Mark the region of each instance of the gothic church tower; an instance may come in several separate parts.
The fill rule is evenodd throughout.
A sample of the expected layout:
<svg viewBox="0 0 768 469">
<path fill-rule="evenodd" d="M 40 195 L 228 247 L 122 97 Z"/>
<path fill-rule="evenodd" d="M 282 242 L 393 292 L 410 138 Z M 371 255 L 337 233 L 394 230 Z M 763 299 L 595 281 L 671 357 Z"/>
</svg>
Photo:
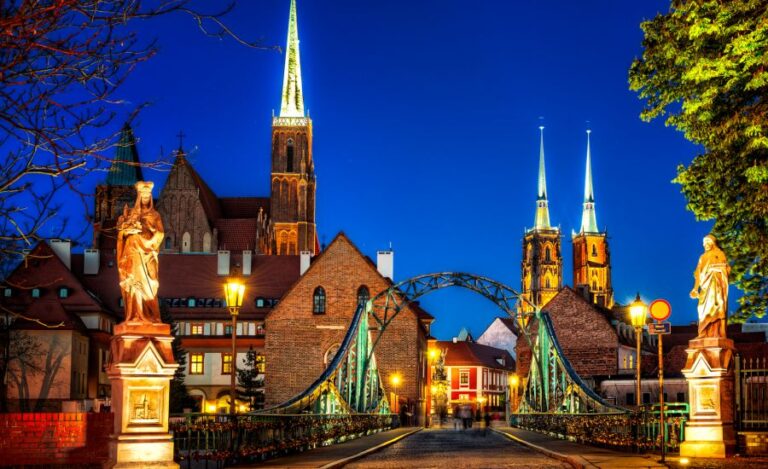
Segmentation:
<svg viewBox="0 0 768 469">
<path fill-rule="evenodd" d="M 597 226 L 591 168 L 590 130 L 587 130 L 587 147 L 583 210 L 580 231 L 572 235 L 573 257 L 573 283 L 575 288 L 584 292 L 588 299 L 594 303 L 610 309 L 614 304 L 614 294 L 612 289 L 610 255 L 606 232 L 600 232 Z"/>
<path fill-rule="evenodd" d="M 275 245 L 273 252 L 279 255 L 296 255 L 303 251 L 310 251 L 314 256 L 316 244 L 315 205 L 315 178 L 312 154 L 312 123 L 310 118 L 305 115 L 303 98 L 296 7 L 295 0 L 291 0 L 283 86 L 280 112 L 279 117 L 273 117 L 272 132 L 271 202 L 270 214 L 273 225 Z"/>
<path fill-rule="evenodd" d="M 522 269 L 522 295 L 525 300 L 520 302 L 519 307 L 522 312 L 531 312 L 535 310 L 533 306 L 542 307 L 557 294 L 562 287 L 562 265 L 560 228 L 550 226 L 546 182 L 543 132 L 544 127 L 540 125 L 540 152 L 537 201 L 534 227 L 525 233 L 523 242 Z"/>
</svg>

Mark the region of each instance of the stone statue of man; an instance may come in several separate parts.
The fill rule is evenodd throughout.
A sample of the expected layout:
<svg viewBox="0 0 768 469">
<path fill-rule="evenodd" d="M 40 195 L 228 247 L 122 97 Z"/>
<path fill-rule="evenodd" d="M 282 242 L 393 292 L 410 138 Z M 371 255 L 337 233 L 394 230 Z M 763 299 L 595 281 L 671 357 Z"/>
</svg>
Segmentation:
<svg viewBox="0 0 768 469">
<path fill-rule="evenodd" d="M 160 214 L 154 209 L 152 196 L 153 182 L 140 181 L 136 183 L 137 198 L 134 207 L 129 209 L 127 205 L 118 220 L 117 259 L 121 292 L 124 301 L 125 323 L 161 323 L 157 295 L 159 286 L 158 275 L 158 252 L 164 236 L 164 230 Z"/>
<path fill-rule="evenodd" d="M 690 294 L 691 298 L 698 299 L 698 314 L 699 322 L 697 338 L 716 337 L 726 338 L 727 307 L 728 295 L 728 280 L 730 269 L 724 252 L 720 249 L 714 236 L 710 234 L 703 238 L 703 246 L 705 251 L 700 257 L 694 275 L 695 282 Z"/>
</svg>

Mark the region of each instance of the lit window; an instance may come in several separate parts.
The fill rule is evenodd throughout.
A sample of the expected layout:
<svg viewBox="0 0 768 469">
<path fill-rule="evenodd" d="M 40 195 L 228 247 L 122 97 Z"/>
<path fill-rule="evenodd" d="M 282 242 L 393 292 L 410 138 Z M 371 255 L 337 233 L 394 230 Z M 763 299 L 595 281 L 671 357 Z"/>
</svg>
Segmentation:
<svg viewBox="0 0 768 469">
<path fill-rule="evenodd" d="M 259 308 L 264 308 L 265 306 L 265 299 L 261 297 L 260 297 L 256 299 L 256 307 Z"/>
<path fill-rule="evenodd" d="M 7 297 L 11 297 L 12 293 L 12 289 L 10 288 L 5 288 L 4 291 L 4 296 Z"/>
<path fill-rule="evenodd" d="M 62 287 L 59 291 L 59 297 L 62 298 L 67 298 L 68 296 L 68 290 L 66 287 Z"/>
<path fill-rule="evenodd" d="M 204 328 L 202 323 L 193 323 L 191 326 L 191 335 L 203 335 L 204 331 Z"/>
<path fill-rule="evenodd" d="M 38 288 L 34 288 L 33 290 L 32 288 L 31 294 L 32 298 L 39 298 L 40 296 L 40 289 Z"/>
<path fill-rule="evenodd" d="M 468 388 L 469 386 L 469 370 L 461 370 L 460 372 L 460 376 L 459 383 L 461 388 Z"/>
<path fill-rule="evenodd" d="M 204 374 L 204 353 L 190 353 L 190 374 Z"/>
<path fill-rule="evenodd" d="M 222 353 L 222 365 L 221 370 L 222 368 L 222 374 L 231 374 L 232 370 L 232 357 L 231 353 Z"/>
<path fill-rule="evenodd" d="M 257 354 L 256 359 L 256 367 L 259 373 L 264 373 L 265 371 L 265 356 L 261 354 Z"/>
<path fill-rule="evenodd" d="M 189 300 L 188 298 L 188 307 L 195 307 L 196 305 L 196 300 L 194 298 L 190 298 Z"/>
<path fill-rule="evenodd" d="M 313 299 L 313 314 L 325 314 L 326 310 L 326 297 L 324 289 L 321 287 L 317 287 L 314 292 Z"/>
<path fill-rule="evenodd" d="M 224 324 L 224 328 L 223 326 L 224 331 L 224 335 L 231 336 L 232 334 L 232 325 L 230 324 Z"/>
</svg>

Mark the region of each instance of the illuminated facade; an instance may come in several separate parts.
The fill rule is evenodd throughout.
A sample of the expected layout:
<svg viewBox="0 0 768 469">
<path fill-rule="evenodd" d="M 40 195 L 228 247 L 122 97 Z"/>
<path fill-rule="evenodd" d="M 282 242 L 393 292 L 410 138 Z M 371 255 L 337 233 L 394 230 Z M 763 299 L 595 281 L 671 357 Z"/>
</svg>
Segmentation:
<svg viewBox="0 0 768 469">
<path fill-rule="evenodd" d="M 610 252 L 606 232 L 600 232 L 597 226 L 591 168 L 590 131 L 587 130 L 587 148 L 585 182 L 583 209 L 581 225 L 579 232 L 572 235 L 573 257 L 573 281 L 574 287 L 582 292 L 593 303 L 611 309 L 614 304 L 614 294 L 611 279 L 611 273 Z"/>
<path fill-rule="evenodd" d="M 532 312 L 535 306 L 542 307 L 557 294 L 562 287 L 562 270 L 561 237 L 560 228 L 550 226 L 546 182 L 543 131 L 543 125 L 540 129 L 540 151 L 538 185 L 535 220 L 534 227 L 525 233 L 523 242 L 522 269 L 522 296 L 528 301 L 521 301 L 519 305 L 521 312 Z"/>
</svg>

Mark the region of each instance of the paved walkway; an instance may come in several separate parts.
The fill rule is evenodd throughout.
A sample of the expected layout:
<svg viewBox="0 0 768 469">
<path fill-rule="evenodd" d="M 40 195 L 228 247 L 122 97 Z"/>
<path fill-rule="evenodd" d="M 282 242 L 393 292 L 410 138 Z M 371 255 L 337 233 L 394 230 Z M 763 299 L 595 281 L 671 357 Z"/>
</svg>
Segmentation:
<svg viewBox="0 0 768 469">
<path fill-rule="evenodd" d="M 339 444 L 318 448 L 305 452 L 269 460 L 254 466 L 238 466 L 236 467 L 273 468 L 330 468 L 343 467 L 351 458 L 358 457 L 364 452 L 379 450 L 381 445 L 386 445 L 419 431 L 421 427 L 402 427 L 356 439 Z"/>
<path fill-rule="evenodd" d="M 538 452 L 516 443 L 493 431 L 484 432 L 482 428 L 464 430 L 442 429 L 432 428 L 426 429 L 368 456 L 351 463 L 343 467 L 353 469 L 388 469 L 475 468 L 571 468 L 568 464 L 546 456 Z"/>
<path fill-rule="evenodd" d="M 638 455 L 583 445 L 550 437 L 542 434 L 511 427 L 501 427 L 496 429 L 497 432 L 506 436 L 510 439 L 567 463 L 576 468 L 662 468 L 667 467 L 657 461 L 658 457 Z"/>
</svg>

